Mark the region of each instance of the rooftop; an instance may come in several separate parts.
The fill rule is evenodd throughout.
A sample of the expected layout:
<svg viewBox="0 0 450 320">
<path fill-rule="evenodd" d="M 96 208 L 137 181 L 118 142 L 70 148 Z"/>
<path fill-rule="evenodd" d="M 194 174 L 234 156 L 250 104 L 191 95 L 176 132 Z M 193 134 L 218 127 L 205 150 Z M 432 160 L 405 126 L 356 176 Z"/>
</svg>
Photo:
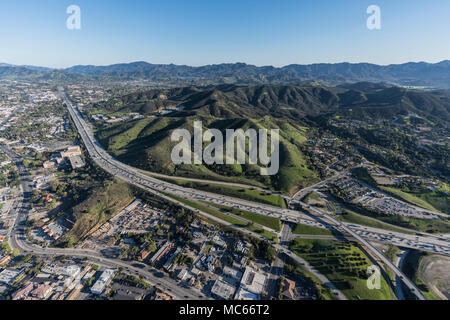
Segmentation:
<svg viewBox="0 0 450 320">
<path fill-rule="evenodd" d="M 232 299 L 235 293 L 236 289 L 235 287 L 219 279 L 214 284 L 211 290 L 211 293 L 216 296 L 225 300 L 229 300 Z"/>
</svg>

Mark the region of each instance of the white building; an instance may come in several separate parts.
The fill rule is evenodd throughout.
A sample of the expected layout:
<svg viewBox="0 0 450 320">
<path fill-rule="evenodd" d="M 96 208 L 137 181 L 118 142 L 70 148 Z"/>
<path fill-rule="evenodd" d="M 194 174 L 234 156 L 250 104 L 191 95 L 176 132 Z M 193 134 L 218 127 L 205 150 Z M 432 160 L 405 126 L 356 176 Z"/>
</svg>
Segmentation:
<svg viewBox="0 0 450 320">
<path fill-rule="evenodd" d="M 91 292 L 96 295 L 100 295 L 105 289 L 111 281 L 112 280 L 115 273 L 115 270 L 111 269 L 107 269 L 102 273 L 100 277 L 96 282 L 91 289 Z"/>
<path fill-rule="evenodd" d="M 219 279 L 214 283 L 214 284 L 211 290 L 211 294 L 215 297 L 219 299 L 227 300 L 231 300 L 236 292 L 236 288 L 230 284 Z"/>
<path fill-rule="evenodd" d="M 23 273 L 23 270 L 8 269 L 4 269 L 4 270 L 0 272 L 0 283 L 3 283 L 9 285 L 20 275 Z"/>
<path fill-rule="evenodd" d="M 242 278 L 240 286 L 235 298 L 237 300 L 260 300 L 263 292 L 267 283 L 267 276 L 262 273 L 257 271 L 250 267 L 246 267 L 246 269 Z"/>
</svg>

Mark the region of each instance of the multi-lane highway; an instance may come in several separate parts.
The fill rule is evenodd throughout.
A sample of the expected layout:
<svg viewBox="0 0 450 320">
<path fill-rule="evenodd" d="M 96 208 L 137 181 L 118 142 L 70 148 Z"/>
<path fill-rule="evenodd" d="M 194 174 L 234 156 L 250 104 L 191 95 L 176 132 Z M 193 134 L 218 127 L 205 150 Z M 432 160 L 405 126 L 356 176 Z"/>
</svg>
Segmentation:
<svg viewBox="0 0 450 320">
<path fill-rule="evenodd" d="M 11 227 L 8 231 L 8 240 L 12 249 L 18 248 L 21 252 L 44 256 L 54 256 L 63 255 L 88 259 L 89 262 L 108 267 L 122 267 L 124 272 L 133 275 L 141 275 L 150 284 L 165 291 L 176 299 L 187 299 L 192 300 L 207 299 L 209 298 L 197 289 L 188 287 L 179 286 L 176 281 L 172 279 L 165 274 L 147 266 L 136 267 L 134 263 L 117 259 L 105 258 L 100 252 L 96 251 L 81 249 L 68 249 L 46 248 L 40 247 L 33 244 L 28 241 L 25 234 L 26 222 L 28 218 L 28 214 L 31 209 L 29 199 L 32 189 L 28 176 L 27 168 L 23 165 L 21 157 L 4 145 L 0 144 L 0 149 L 13 160 L 18 170 L 21 181 L 21 186 L 23 195 L 21 200 L 17 200 L 11 208 L 11 212 L 10 216 L 14 216 L 14 220 Z"/>
<path fill-rule="evenodd" d="M 279 208 L 253 202 L 182 187 L 163 181 L 154 178 L 144 174 L 139 170 L 130 166 L 126 165 L 115 159 L 104 150 L 94 137 L 87 124 L 84 120 L 78 109 L 74 107 L 62 88 L 58 88 L 64 100 L 80 135 L 89 153 L 97 164 L 109 173 L 143 189 L 176 203 L 182 204 L 165 195 L 173 195 L 181 198 L 198 200 L 231 207 L 247 211 L 278 218 L 284 221 L 295 223 L 302 223 L 306 220 L 314 220 L 309 216 L 295 210 Z M 332 226 L 352 236 L 382 260 L 388 267 L 392 269 L 412 292 L 420 299 L 424 299 L 419 289 L 397 268 L 371 245 L 366 239 L 397 244 L 423 250 L 448 254 L 450 250 L 449 242 L 429 235 L 416 236 L 412 238 L 408 234 L 388 232 L 384 230 L 356 225 L 347 225 L 297 200 L 293 200 L 309 211 L 313 211 L 318 219 L 328 225 Z M 322 185 L 327 182 L 324 181 L 314 187 Z"/>
<path fill-rule="evenodd" d="M 275 218 L 291 223 L 304 224 L 315 224 L 318 222 L 309 216 L 296 210 L 284 209 L 277 207 L 236 198 L 183 187 L 151 177 L 140 170 L 124 164 L 116 160 L 104 150 L 95 138 L 77 108 L 74 108 L 64 91 L 60 87 L 60 92 L 65 102 L 89 153 L 97 164 L 108 172 L 130 183 L 159 195 L 162 193 L 177 196 L 181 198 L 199 200 L 216 204 L 226 206 Z M 443 242 L 431 236 L 421 236 L 416 240 L 426 246 L 421 246 L 417 245 L 415 240 L 411 242 L 406 239 L 402 242 L 405 246 L 416 249 L 450 255 L 450 242 L 447 241 Z M 385 236 L 385 230 L 379 229 L 376 233 L 374 229 L 370 232 L 366 232 L 366 227 L 353 225 L 352 229 L 356 229 L 361 233 L 361 236 L 369 240 L 386 242 L 394 244 L 399 244 Z M 404 239 L 404 234 L 400 233 L 395 233 L 396 239 Z M 325 184 L 326 180 L 314 186 L 316 188 Z M 299 200 L 290 199 L 293 204 Z M 346 173 L 342 173 L 332 178 L 336 178 Z"/>
<path fill-rule="evenodd" d="M 424 296 L 420 290 L 411 280 L 406 277 L 407 276 L 385 256 L 381 253 L 370 243 L 364 239 L 358 234 L 345 224 L 337 220 L 329 215 L 326 215 L 321 211 L 306 204 L 302 203 L 300 204 L 304 206 L 319 215 L 321 219 L 325 220 L 338 229 L 345 233 L 350 234 L 354 238 L 367 249 L 369 250 L 378 258 L 390 269 L 396 274 L 405 285 L 418 299 L 422 300 L 426 300 L 425 296 Z"/>
</svg>

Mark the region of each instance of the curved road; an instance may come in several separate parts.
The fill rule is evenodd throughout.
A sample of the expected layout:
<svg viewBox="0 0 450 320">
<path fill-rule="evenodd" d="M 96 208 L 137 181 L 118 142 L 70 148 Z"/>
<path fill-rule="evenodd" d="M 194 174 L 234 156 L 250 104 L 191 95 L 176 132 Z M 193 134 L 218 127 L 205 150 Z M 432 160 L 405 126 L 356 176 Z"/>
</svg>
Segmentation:
<svg viewBox="0 0 450 320">
<path fill-rule="evenodd" d="M 89 153 L 97 164 L 106 171 L 140 188 L 162 197 L 171 202 L 182 204 L 164 194 L 169 194 L 184 198 L 193 199 L 197 199 L 226 205 L 231 204 L 230 206 L 258 213 L 264 212 L 269 215 L 274 212 L 279 214 L 280 210 L 283 217 L 289 216 L 298 217 L 301 213 L 294 210 L 284 209 L 258 204 L 248 201 L 209 193 L 178 186 L 153 178 L 143 174 L 136 169 L 119 162 L 108 154 L 95 139 L 78 110 L 75 109 L 62 88 L 58 88 L 62 97 L 63 97 L 73 120 L 82 139 Z M 375 248 L 368 242 L 340 221 L 326 215 L 322 212 L 303 203 L 298 202 L 301 206 L 305 206 L 315 212 L 320 217 L 339 229 L 351 235 L 383 261 L 386 265 L 395 272 L 405 284 L 419 299 L 424 300 L 424 296 L 411 280 L 410 280 L 394 265 Z M 287 250 L 281 247 L 280 251 Z M 200 210 L 192 209 L 197 212 Z"/>
</svg>

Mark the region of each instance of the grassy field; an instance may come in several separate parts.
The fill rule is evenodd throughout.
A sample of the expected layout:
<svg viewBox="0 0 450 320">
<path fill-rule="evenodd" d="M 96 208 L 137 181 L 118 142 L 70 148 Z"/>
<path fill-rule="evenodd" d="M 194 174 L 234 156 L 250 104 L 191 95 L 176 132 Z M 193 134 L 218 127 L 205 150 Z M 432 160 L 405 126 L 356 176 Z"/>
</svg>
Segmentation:
<svg viewBox="0 0 450 320">
<path fill-rule="evenodd" d="M 370 217 L 382 222 L 392 225 L 421 232 L 434 233 L 450 233 L 450 222 L 447 220 L 433 219 L 435 220 L 427 219 L 420 219 L 394 215 L 386 215 L 374 213 L 360 208 L 354 207 L 353 210 L 357 210 L 361 213 L 356 216 L 350 217 L 347 218 L 352 219 L 358 219 L 351 222 L 363 224 L 362 222 L 369 223 L 372 223 L 368 220 L 364 219 L 364 217 Z M 392 230 L 404 233 L 408 231 Z"/>
<path fill-rule="evenodd" d="M 432 233 L 450 233 L 450 224 L 448 221 L 438 220 L 423 219 L 409 218 L 397 216 L 379 216 L 376 218 L 387 223 L 392 224 L 398 225 L 398 226 L 423 232 Z"/>
<path fill-rule="evenodd" d="M 246 222 L 228 215 L 205 205 L 200 204 L 197 202 L 192 201 L 171 195 L 166 195 L 172 198 L 187 205 L 209 214 L 227 222 L 256 233 L 261 235 L 270 240 L 277 241 L 277 236 L 276 234 L 250 224 Z"/>
<path fill-rule="evenodd" d="M 73 214 L 76 222 L 71 230 L 59 239 L 57 243 L 65 246 L 70 247 L 86 236 L 95 228 L 100 226 L 129 204 L 134 198 L 128 184 L 115 178 L 113 181 L 108 181 L 105 187 L 97 190 L 84 201 L 75 207 Z"/>
<path fill-rule="evenodd" d="M 215 184 L 210 184 L 198 182 L 193 182 L 184 180 L 176 179 L 161 179 L 182 186 L 219 194 L 238 198 L 250 201 L 255 201 L 283 208 L 286 208 L 286 203 L 285 199 L 280 196 L 266 193 L 256 190 L 247 189 L 239 187 L 223 185 Z"/>
<path fill-rule="evenodd" d="M 377 221 L 372 218 L 371 218 L 361 215 L 349 210 L 343 210 L 343 213 L 338 219 L 344 222 L 358 224 L 366 226 L 371 227 L 398 232 L 410 234 L 413 234 L 413 232 L 409 232 L 404 230 L 380 221 Z"/>
<path fill-rule="evenodd" d="M 410 203 L 429 210 L 434 211 L 440 212 L 440 210 L 439 210 L 425 200 L 416 195 L 411 193 L 407 193 L 397 188 L 388 187 L 384 186 L 379 186 L 379 188 L 404 200 Z"/>
<path fill-rule="evenodd" d="M 396 263 L 395 262 L 397 255 L 400 251 L 400 250 L 397 246 L 391 245 L 389 245 L 388 249 L 384 254 L 392 263 Z"/>
<path fill-rule="evenodd" d="M 309 204 L 310 200 L 313 199 L 319 201 L 321 200 L 320 196 L 317 194 L 313 192 L 312 192 L 308 194 L 301 200 L 304 202 L 308 204 Z"/>
<path fill-rule="evenodd" d="M 298 255 L 307 261 L 330 280 L 340 290 L 350 299 L 377 300 L 390 300 L 391 298 L 388 284 L 383 277 L 381 280 L 381 289 L 377 290 L 369 290 L 367 287 L 367 269 L 372 263 L 355 244 L 348 242 L 332 240 L 323 240 L 295 239 L 291 245 L 291 249 Z"/>
<path fill-rule="evenodd" d="M 214 207 L 216 207 L 221 210 L 231 213 L 235 215 L 254 222 L 274 230 L 276 231 L 280 231 L 281 229 L 281 221 L 278 219 L 245 211 L 240 210 L 233 208 L 228 207 L 226 206 L 214 205 Z"/>
<path fill-rule="evenodd" d="M 306 225 L 298 224 L 297 224 L 293 231 L 293 234 L 304 235 L 334 235 L 334 234 L 331 230 L 314 227 Z"/>
</svg>

